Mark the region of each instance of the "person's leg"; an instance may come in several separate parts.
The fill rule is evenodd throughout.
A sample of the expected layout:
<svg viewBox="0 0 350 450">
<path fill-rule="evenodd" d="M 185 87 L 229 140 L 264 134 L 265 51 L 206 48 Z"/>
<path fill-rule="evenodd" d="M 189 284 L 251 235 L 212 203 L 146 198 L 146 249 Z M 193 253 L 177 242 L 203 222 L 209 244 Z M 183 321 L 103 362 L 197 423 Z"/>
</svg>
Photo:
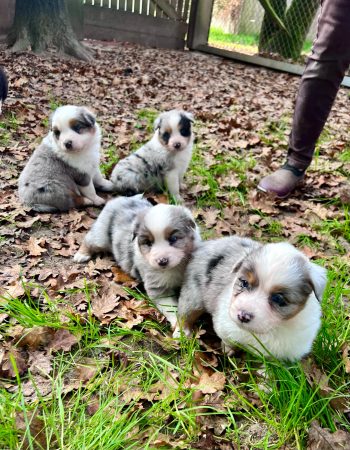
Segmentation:
<svg viewBox="0 0 350 450">
<path fill-rule="evenodd" d="M 317 36 L 309 59 L 302 77 L 296 101 L 292 130 L 290 137 L 286 164 L 274 173 L 261 180 L 258 187 L 262 191 L 273 192 L 280 197 L 285 197 L 293 190 L 299 181 L 303 178 L 304 172 L 311 163 L 316 143 L 322 131 L 329 114 L 342 80 L 350 63 L 350 2 L 346 0 L 324 0 L 319 20 Z"/>
</svg>

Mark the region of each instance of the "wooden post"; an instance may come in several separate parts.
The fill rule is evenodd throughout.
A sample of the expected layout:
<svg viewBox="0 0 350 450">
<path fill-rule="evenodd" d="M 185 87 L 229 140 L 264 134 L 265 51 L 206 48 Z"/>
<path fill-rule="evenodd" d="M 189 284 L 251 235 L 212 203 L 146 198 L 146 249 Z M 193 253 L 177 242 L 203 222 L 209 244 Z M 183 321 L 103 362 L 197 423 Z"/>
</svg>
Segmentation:
<svg viewBox="0 0 350 450">
<path fill-rule="evenodd" d="M 195 49 L 199 46 L 203 45 L 207 45 L 212 14 L 214 0 L 193 0 L 192 2 L 190 15 L 188 32 L 187 45 L 189 49 Z"/>
</svg>

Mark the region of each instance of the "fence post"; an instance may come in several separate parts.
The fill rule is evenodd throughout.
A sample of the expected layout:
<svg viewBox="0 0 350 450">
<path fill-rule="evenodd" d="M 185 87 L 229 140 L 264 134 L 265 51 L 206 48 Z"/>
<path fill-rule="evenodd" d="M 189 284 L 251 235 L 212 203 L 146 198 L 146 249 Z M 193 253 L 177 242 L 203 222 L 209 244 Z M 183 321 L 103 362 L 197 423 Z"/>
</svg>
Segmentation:
<svg viewBox="0 0 350 450">
<path fill-rule="evenodd" d="M 207 45 L 212 14 L 214 0 L 192 0 L 189 22 L 188 30 L 187 45 L 189 49 L 195 49 L 202 45 Z"/>
</svg>

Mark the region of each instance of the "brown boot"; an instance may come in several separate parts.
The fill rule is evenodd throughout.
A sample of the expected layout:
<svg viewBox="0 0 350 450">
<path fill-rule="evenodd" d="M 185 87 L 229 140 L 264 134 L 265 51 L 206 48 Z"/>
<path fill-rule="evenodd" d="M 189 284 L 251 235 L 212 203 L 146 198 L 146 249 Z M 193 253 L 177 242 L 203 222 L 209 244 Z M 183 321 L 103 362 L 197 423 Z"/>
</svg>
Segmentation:
<svg viewBox="0 0 350 450">
<path fill-rule="evenodd" d="M 272 174 L 265 177 L 261 180 L 258 186 L 258 190 L 268 193 L 273 193 L 279 198 L 284 198 L 288 197 L 290 193 L 294 190 L 298 183 L 303 179 L 305 171 L 297 168 L 286 163 L 286 164 Z"/>
</svg>

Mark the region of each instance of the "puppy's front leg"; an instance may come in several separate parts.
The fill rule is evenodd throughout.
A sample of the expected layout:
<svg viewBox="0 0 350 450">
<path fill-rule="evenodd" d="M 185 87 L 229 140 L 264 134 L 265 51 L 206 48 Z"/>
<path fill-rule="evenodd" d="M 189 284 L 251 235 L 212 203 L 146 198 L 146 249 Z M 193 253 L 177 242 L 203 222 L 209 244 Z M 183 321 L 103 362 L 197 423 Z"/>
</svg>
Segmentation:
<svg viewBox="0 0 350 450">
<path fill-rule="evenodd" d="M 82 195 L 86 197 L 92 201 L 94 205 L 99 206 L 104 205 L 106 201 L 102 198 L 97 195 L 95 189 L 92 178 L 89 184 L 85 186 L 78 186 L 80 191 Z"/>
<path fill-rule="evenodd" d="M 181 332 L 183 332 L 185 336 L 190 337 L 192 333 L 193 329 L 193 325 L 198 318 L 205 312 L 205 308 L 197 292 L 193 291 L 190 287 L 183 287 L 179 298 L 178 305 L 178 320 L 175 328 L 173 334 L 173 338 L 178 338 L 181 336 Z"/>
<path fill-rule="evenodd" d="M 180 194 L 180 187 L 178 171 L 174 169 L 167 173 L 166 177 L 166 184 L 170 194 L 180 203 L 184 202 Z"/>
<path fill-rule="evenodd" d="M 153 289 L 147 289 L 147 281 L 145 287 L 147 293 L 150 298 L 154 303 L 159 311 L 164 315 L 171 325 L 172 329 L 174 329 L 177 323 L 177 296 L 167 295 L 159 291 L 161 290 Z"/>
<path fill-rule="evenodd" d="M 114 184 L 110 181 L 105 179 L 101 173 L 99 169 L 97 169 L 93 177 L 93 183 L 96 189 L 99 190 L 107 192 L 111 192 L 114 188 Z"/>
</svg>

